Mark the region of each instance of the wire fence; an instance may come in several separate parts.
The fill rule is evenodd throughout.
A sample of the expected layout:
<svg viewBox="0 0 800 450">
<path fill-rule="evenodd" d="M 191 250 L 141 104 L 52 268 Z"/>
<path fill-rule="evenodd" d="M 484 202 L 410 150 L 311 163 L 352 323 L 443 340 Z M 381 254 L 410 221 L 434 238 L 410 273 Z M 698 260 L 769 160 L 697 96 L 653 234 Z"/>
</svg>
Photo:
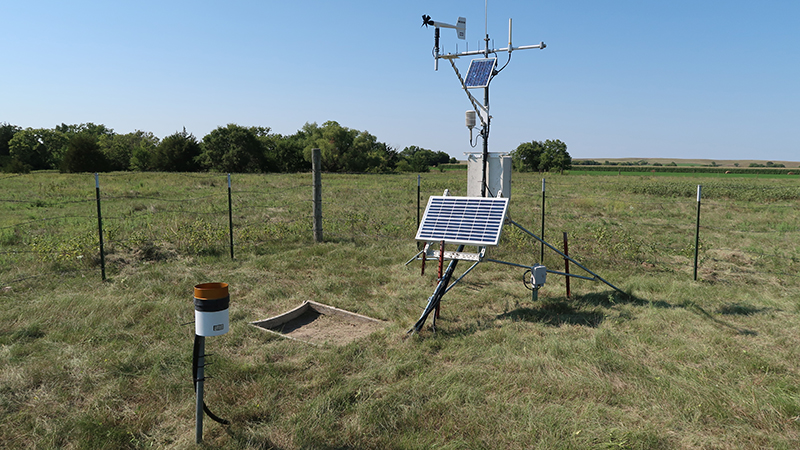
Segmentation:
<svg viewBox="0 0 800 450">
<path fill-rule="evenodd" d="M 5 212 L 0 220 L 0 285 L 5 286 L 55 274 L 66 276 L 100 276 L 99 227 L 105 244 L 103 255 L 113 274 L 136 262 L 154 262 L 185 255 L 222 257 L 229 252 L 261 252 L 276 242 L 312 243 L 312 186 L 310 174 L 234 175 L 229 188 L 227 174 L 175 174 L 117 173 L 99 175 L 99 198 L 95 198 L 88 176 L 45 174 L 0 176 L 0 206 Z M 794 280 L 800 279 L 800 193 L 793 187 L 730 185 L 705 189 L 710 197 L 697 204 L 686 182 L 643 187 L 594 179 L 593 190 L 580 189 L 580 182 L 564 177 L 549 183 L 543 206 L 541 193 L 532 186 L 515 185 L 509 215 L 535 232 L 541 229 L 541 207 L 546 209 L 543 238 L 560 248 L 562 232 L 569 233 L 571 255 L 605 264 L 623 262 L 681 272 L 691 270 L 691 254 L 697 250 L 706 276 L 722 270 Z M 423 190 L 418 194 L 417 177 L 402 176 L 325 174 L 323 181 L 323 225 L 325 241 L 376 242 L 392 247 L 399 240 L 413 240 L 417 225 L 419 196 L 423 210 L 429 195 L 439 195 L 453 181 L 434 175 L 422 179 Z M 497 251 L 525 255 L 554 267 L 563 263 L 557 255 L 538 255 L 538 244 L 507 229 Z M 701 222 L 695 223 L 696 207 L 701 207 Z M 757 195 L 756 202 L 741 199 Z M 699 246 L 694 245 L 699 229 Z M 626 190 L 628 195 L 615 195 Z"/>
</svg>

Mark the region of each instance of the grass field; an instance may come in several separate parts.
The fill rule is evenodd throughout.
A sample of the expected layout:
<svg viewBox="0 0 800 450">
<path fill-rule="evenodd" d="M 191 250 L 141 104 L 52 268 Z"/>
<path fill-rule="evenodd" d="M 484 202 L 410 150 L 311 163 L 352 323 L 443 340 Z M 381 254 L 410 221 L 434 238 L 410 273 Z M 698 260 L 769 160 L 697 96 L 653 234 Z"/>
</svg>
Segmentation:
<svg viewBox="0 0 800 450">
<path fill-rule="evenodd" d="M 483 262 L 444 297 L 438 331 L 406 336 L 433 291 L 436 274 L 431 263 L 422 277 L 419 263 L 403 264 L 415 254 L 416 175 L 323 175 L 324 244 L 313 244 L 311 232 L 311 178 L 309 174 L 233 175 L 234 260 L 229 255 L 227 183 L 224 175 L 131 173 L 100 175 L 108 281 L 100 281 L 94 176 L 36 173 L 0 179 L 0 448 L 195 448 L 191 355 L 193 328 L 192 286 L 220 280 L 231 285 L 231 332 L 205 341 L 212 365 L 207 368 L 206 400 L 211 410 L 232 422 L 226 427 L 206 419 L 204 448 L 265 449 L 342 448 L 793 449 L 800 445 L 800 294 L 800 188 L 795 179 L 548 174 L 544 238 L 560 249 L 564 232 L 568 233 L 570 255 L 627 293 L 623 296 L 601 283 L 573 279 L 572 298 L 566 298 L 563 278 L 552 274 L 534 302 L 522 282 L 523 269 Z M 384 330 L 345 346 L 312 346 L 272 336 L 247 324 L 288 310 L 309 299 L 389 322 Z M 537 235 L 541 229 L 541 175 L 514 173 L 510 217 Z M 488 250 L 489 257 L 525 264 L 539 263 L 540 245 L 512 226 L 506 226 L 500 246 Z M 467 193 L 464 170 L 422 174 L 422 201 L 449 188 L 456 196 Z M 693 281 L 697 184 L 702 184 L 699 280 Z M 550 268 L 563 271 L 563 260 L 550 251 L 542 262 Z"/>
</svg>

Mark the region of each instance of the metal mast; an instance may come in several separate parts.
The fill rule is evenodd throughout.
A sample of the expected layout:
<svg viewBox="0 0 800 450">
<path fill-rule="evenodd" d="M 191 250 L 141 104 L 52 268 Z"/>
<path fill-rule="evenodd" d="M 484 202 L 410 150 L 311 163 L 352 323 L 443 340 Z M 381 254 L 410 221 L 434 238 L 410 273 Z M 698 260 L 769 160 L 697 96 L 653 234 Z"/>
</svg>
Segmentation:
<svg viewBox="0 0 800 450">
<path fill-rule="evenodd" d="M 438 59 L 445 59 L 449 60 L 465 91 L 471 103 L 476 114 L 480 119 L 482 127 L 480 134 L 483 140 L 481 197 L 486 197 L 487 183 L 488 153 L 488 145 L 491 117 L 489 113 L 489 81 L 505 67 L 498 70 L 493 67 L 484 86 L 469 85 L 470 73 L 467 74 L 467 83 L 461 76 L 453 60 L 463 56 L 474 56 L 481 55 L 487 60 L 490 54 L 496 54 L 500 52 L 508 52 L 508 60 L 506 65 L 510 62 L 511 54 L 514 50 L 533 49 L 543 49 L 547 47 L 544 42 L 534 45 L 512 47 L 512 20 L 509 18 L 508 44 L 507 48 L 492 49 L 489 45 L 490 40 L 488 32 L 488 1 L 486 6 L 485 45 L 483 50 L 470 51 L 440 55 L 439 50 L 440 27 L 457 29 L 459 39 L 465 39 L 466 18 L 459 17 L 457 26 L 434 21 L 427 15 L 422 16 L 424 26 L 433 25 L 435 29 L 435 41 L 434 48 L 435 70 L 438 70 Z M 469 88 L 484 87 L 484 97 L 482 106 L 470 93 Z"/>
</svg>

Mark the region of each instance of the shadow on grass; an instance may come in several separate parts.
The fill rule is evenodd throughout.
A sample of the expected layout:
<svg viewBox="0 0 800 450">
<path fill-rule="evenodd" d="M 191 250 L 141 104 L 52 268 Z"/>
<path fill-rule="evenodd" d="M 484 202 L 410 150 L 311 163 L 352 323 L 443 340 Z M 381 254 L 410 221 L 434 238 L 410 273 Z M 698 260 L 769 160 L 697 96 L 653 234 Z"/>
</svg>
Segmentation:
<svg viewBox="0 0 800 450">
<path fill-rule="evenodd" d="M 253 431 L 246 428 L 248 427 L 240 425 L 236 426 L 225 426 L 225 431 L 232 440 L 237 443 L 243 448 L 251 448 L 268 450 L 283 450 L 283 448 L 276 445 L 267 437 L 255 435 Z M 259 420 L 245 422 L 250 425 L 263 423 Z"/>
<path fill-rule="evenodd" d="M 598 307 L 606 308 L 620 304 L 646 305 L 651 303 L 646 300 L 633 296 L 621 294 L 615 291 L 605 291 L 576 296 L 570 299 L 549 300 L 543 300 L 530 307 L 524 307 L 496 316 L 501 320 L 505 319 L 516 321 L 536 322 L 552 326 L 571 325 L 589 326 L 593 328 L 597 327 L 603 322 L 605 315 Z M 658 306 L 671 307 L 671 305 L 667 304 Z M 590 306 L 594 308 L 586 308 Z"/>
<path fill-rule="evenodd" d="M 576 296 L 571 299 L 553 300 L 544 300 L 531 307 L 522 307 L 506 313 L 498 315 L 497 319 L 507 319 L 515 321 L 537 322 L 552 326 L 575 325 L 598 327 L 603 321 L 606 315 L 596 308 L 609 308 L 615 305 L 623 305 L 648 306 L 667 309 L 676 308 L 682 308 L 693 312 L 710 321 L 716 325 L 733 331 L 741 335 L 754 336 L 758 333 L 749 329 L 742 328 L 720 319 L 693 302 L 687 301 L 677 305 L 662 300 L 656 301 L 651 301 L 634 296 L 622 294 L 615 291 L 605 291 Z M 725 316 L 747 316 L 763 312 L 768 309 L 737 303 L 725 305 L 717 309 L 716 313 Z M 595 309 L 585 309 L 586 306 L 593 306 Z"/>
<path fill-rule="evenodd" d="M 709 320 L 716 325 L 725 328 L 729 329 L 741 335 L 752 336 L 758 335 L 758 332 L 752 330 L 738 327 L 735 325 L 724 321 L 715 317 L 700 306 L 693 302 L 689 301 L 680 306 L 696 314 Z M 732 315 L 748 315 L 763 311 L 764 309 L 750 307 L 742 311 L 752 311 L 747 313 L 739 312 L 728 312 L 728 313 L 720 311 L 721 314 Z M 720 308 L 724 309 L 725 307 Z"/>
<path fill-rule="evenodd" d="M 604 318 L 604 314 L 597 311 L 583 311 L 576 308 L 564 301 L 548 301 L 540 303 L 537 307 L 523 307 L 497 316 L 497 319 L 507 319 L 515 321 L 537 322 L 552 326 L 571 325 L 579 325 L 592 327 L 596 327 L 600 325 Z"/>
<path fill-rule="evenodd" d="M 751 305 L 738 303 L 733 303 L 724 305 L 718 308 L 716 312 L 723 315 L 737 315 L 748 316 L 768 311 L 768 308 L 759 308 Z"/>
<path fill-rule="evenodd" d="M 596 292 L 572 297 L 572 301 L 579 303 L 588 304 L 596 306 L 608 307 L 620 304 L 631 304 L 641 306 L 650 305 L 658 307 L 670 308 L 673 305 L 662 301 L 654 303 L 649 301 L 632 295 L 624 294 L 614 291 L 605 291 L 603 292 Z"/>
</svg>

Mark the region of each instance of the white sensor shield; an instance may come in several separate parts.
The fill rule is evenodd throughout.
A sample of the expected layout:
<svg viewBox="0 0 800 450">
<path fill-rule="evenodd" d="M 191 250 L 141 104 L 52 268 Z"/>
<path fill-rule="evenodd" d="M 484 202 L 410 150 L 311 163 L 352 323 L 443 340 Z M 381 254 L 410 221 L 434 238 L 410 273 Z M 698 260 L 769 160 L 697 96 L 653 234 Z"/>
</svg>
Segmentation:
<svg viewBox="0 0 800 450">
<path fill-rule="evenodd" d="M 220 311 L 208 312 L 195 310 L 195 334 L 199 336 L 211 337 L 214 336 L 219 336 L 227 333 L 229 328 L 229 309 L 225 309 Z"/>
</svg>

